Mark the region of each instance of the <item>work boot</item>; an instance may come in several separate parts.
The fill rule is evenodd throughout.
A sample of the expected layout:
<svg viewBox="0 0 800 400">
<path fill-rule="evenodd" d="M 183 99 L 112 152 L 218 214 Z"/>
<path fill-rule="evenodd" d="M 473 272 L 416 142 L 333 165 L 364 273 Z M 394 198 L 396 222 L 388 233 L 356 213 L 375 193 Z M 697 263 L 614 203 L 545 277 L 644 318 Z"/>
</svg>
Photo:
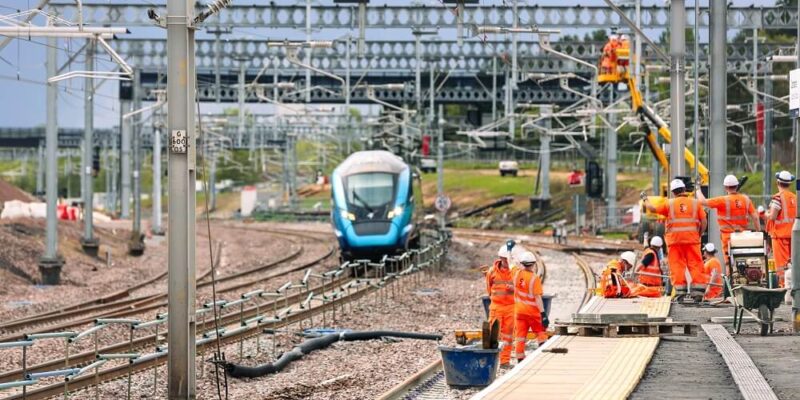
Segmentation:
<svg viewBox="0 0 800 400">
<path fill-rule="evenodd" d="M 500 369 L 507 370 L 508 370 L 512 369 L 512 365 L 509 363 L 505 363 L 500 365 Z"/>
</svg>

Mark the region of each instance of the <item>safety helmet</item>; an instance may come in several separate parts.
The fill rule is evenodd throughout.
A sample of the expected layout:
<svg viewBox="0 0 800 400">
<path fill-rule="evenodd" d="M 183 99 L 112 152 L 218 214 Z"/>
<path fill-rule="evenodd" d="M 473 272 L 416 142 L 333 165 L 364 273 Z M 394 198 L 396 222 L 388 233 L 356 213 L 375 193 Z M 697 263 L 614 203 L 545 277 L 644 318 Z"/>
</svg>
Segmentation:
<svg viewBox="0 0 800 400">
<path fill-rule="evenodd" d="M 662 247 L 664 243 L 663 244 L 663 239 L 659 236 L 653 236 L 650 240 L 650 246 L 657 247 Z"/>
<path fill-rule="evenodd" d="M 794 181 L 795 180 L 795 176 L 794 176 L 789 172 L 785 170 L 779 172 L 775 174 L 777 181 L 778 181 L 782 183 L 790 183 Z"/>
<path fill-rule="evenodd" d="M 714 244 L 712 243 L 707 243 L 703 248 L 704 251 L 710 253 L 714 253 L 716 252 L 716 248 Z"/>
<path fill-rule="evenodd" d="M 615 34 L 611 34 L 610 36 L 609 34 L 609 39 L 612 40 L 617 40 L 619 39 L 619 35 Z"/>
<path fill-rule="evenodd" d="M 528 251 L 524 251 L 518 258 L 518 261 L 523 265 L 536 263 L 535 262 L 537 261 L 535 256 L 532 252 Z"/>
<path fill-rule="evenodd" d="M 685 189 L 686 187 L 684 182 L 680 179 L 673 179 L 670 184 L 670 191 L 674 191 L 678 189 Z"/>
<path fill-rule="evenodd" d="M 635 264 L 636 256 L 634 252 L 630 251 L 625 251 L 620 255 L 620 259 L 627 262 L 630 266 L 634 266 Z"/>
<path fill-rule="evenodd" d="M 503 258 L 510 258 L 510 253 L 506 244 L 502 244 L 504 245 L 501 245 L 498 251 L 497 256 Z"/>
<path fill-rule="evenodd" d="M 763 206 L 759 205 L 757 208 L 757 212 L 760 214 L 765 212 L 765 208 Z"/>
<path fill-rule="evenodd" d="M 733 175 L 726 175 L 723 181 L 723 185 L 726 187 L 735 187 L 739 185 L 739 180 Z"/>
</svg>

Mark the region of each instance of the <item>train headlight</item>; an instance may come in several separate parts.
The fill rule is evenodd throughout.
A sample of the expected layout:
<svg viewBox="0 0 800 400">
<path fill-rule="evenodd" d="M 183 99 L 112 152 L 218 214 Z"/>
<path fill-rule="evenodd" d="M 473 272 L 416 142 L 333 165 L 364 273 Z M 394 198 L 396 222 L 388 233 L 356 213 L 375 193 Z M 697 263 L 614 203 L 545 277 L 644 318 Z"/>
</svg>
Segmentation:
<svg viewBox="0 0 800 400">
<path fill-rule="evenodd" d="M 354 214 L 347 211 L 348 210 L 340 209 L 340 214 L 343 219 L 346 219 L 351 221 L 355 221 L 356 218 Z"/>
<path fill-rule="evenodd" d="M 403 213 L 403 208 L 399 206 L 396 207 L 388 213 L 387 217 L 390 219 L 400 215 Z"/>
</svg>

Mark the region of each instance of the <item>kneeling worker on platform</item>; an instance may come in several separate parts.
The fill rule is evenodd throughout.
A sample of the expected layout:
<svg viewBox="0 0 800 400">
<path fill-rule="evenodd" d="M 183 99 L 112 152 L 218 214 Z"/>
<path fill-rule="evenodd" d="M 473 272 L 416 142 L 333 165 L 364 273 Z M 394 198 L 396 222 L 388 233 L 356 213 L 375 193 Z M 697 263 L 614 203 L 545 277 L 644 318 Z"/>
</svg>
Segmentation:
<svg viewBox="0 0 800 400">
<path fill-rule="evenodd" d="M 722 196 L 706 199 L 701 190 L 698 189 L 696 193 L 698 199 L 702 205 L 717 210 L 721 237 L 722 250 L 727 265 L 730 238 L 732 233 L 745 231 L 748 227 L 748 218 L 753 221 L 756 231 L 761 231 L 760 221 L 755 207 L 749 197 L 743 194 L 738 193 L 739 180 L 733 175 L 727 175 L 723 181 L 724 188 L 727 194 Z"/>
<path fill-rule="evenodd" d="M 708 243 L 703 247 L 704 271 L 709 277 L 709 286 L 706 292 L 705 297 L 706 300 L 715 299 L 720 297 L 722 293 L 722 267 L 720 262 L 716 256 L 717 250 L 713 243 Z"/>
<path fill-rule="evenodd" d="M 791 192 L 791 183 L 795 181 L 795 177 L 787 171 L 782 171 L 776 174 L 778 193 L 772 197 L 766 216 L 769 228 L 768 234 L 770 235 L 775 264 L 779 280 L 780 287 L 786 287 L 785 282 L 785 273 L 787 266 L 791 260 L 791 234 L 797 207 L 796 203 L 797 199 L 795 194 Z"/>
<path fill-rule="evenodd" d="M 649 203 L 646 195 L 642 196 L 645 205 L 649 211 L 665 216 L 666 240 L 670 273 L 670 278 L 678 300 L 682 300 L 690 292 L 692 298 L 697 302 L 702 301 L 707 284 L 707 277 L 704 272 L 702 258 L 700 253 L 701 233 L 705 230 L 707 222 L 706 214 L 698 200 L 687 196 L 685 183 L 679 179 L 673 179 L 670 184 L 670 189 L 674 197 L 661 206 L 656 207 Z M 692 279 L 691 291 L 689 290 L 686 275 L 687 269 Z"/>
<path fill-rule="evenodd" d="M 529 329 L 537 335 L 537 341 L 540 345 L 548 339 L 545 330 L 549 324 L 548 318 L 542 298 L 543 290 L 542 282 L 536 270 L 536 258 L 533 253 L 526 251 L 520 255 L 518 261 L 521 267 L 514 270 L 514 304 L 515 326 L 514 332 L 515 352 L 518 361 L 522 361 L 525 356 L 525 346 Z"/>
<path fill-rule="evenodd" d="M 631 251 L 626 251 L 621 254 L 619 259 L 611 260 L 601 274 L 600 287 L 605 298 L 621 298 L 632 297 L 632 289 L 623 276 L 626 270 L 632 269 L 635 264 L 635 254 Z"/>
<path fill-rule="evenodd" d="M 513 336 L 515 303 L 514 294 L 514 273 L 509 264 L 514 242 L 510 242 L 501 246 L 498 252 L 498 257 L 486 273 L 486 287 L 491 301 L 489 311 L 489 324 L 493 325 L 495 321 L 499 321 L 500 330 L 499 337 L 502 346 L 500 354 L 500 365 L 509 365 L 511 353 Z"/>
<path fill-rule="evenodd" d="M 663 239 L 659 236 L 653 236 L 649 242 L 649 246 L 645 248 L 643 255 L 638 267 L 633 272 L 636 277 L 643 288 L 642 289 L 647 291 L 650 297 L 655 297 L 660 296 L 663 292 L 663 280 L 661 266 L 661 252 L 663 245 Z"/>
</svg>

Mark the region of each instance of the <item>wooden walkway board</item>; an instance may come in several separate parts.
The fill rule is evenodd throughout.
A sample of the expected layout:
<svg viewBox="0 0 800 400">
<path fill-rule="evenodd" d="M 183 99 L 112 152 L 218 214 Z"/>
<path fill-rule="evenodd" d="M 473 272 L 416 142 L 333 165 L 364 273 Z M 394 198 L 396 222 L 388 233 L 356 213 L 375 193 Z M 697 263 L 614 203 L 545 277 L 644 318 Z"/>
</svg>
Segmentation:
<svg viewBox="0 0 800 400">
<path fill-rule="evenodd" d="M 658 337 L 634 338 L 607 338 L 568 336 L 554 336 L 542 348 L 538 349 L 521 364 L 476 395 L 473 399 L 482 400 L 498 399 L 511 400 L 519 400 L 535 398 L 552 399 L 624 399 L 633 391 L 642 375 L 658 343 Z M 542 352 L 542 349 L 569 348 L 567 353 Z"/>
<path fill-rule="evenodd" d="M 702 328 L 715 345 L 718 351 L 722 356 L 744 399 L 749 400 L 777 400 L 778 398 L 772 389 L 750 357 L 728 332 L 724 326 L 716 324 L 703 324 Z"/>
<path fill-rule="evenodd" d="M 610 299 L 604 298 L 600 296 L 594 296 L 580 311 L 581 314 L 628 314 L 645 313 L 651 318 L 664 318 L 668 317 L 670 306 L 671 297 L 648 298 Z"/>
</svg>

